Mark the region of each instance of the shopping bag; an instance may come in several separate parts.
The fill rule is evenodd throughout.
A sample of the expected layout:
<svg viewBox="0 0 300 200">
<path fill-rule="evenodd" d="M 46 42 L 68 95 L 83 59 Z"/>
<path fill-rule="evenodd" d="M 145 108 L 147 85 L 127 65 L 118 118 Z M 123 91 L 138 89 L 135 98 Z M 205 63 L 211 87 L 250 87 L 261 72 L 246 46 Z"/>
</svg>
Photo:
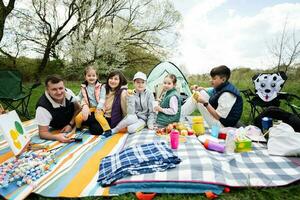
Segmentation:
<svg viewBox="0 0 300 200">
<path fill-rule="evenodd" d="M 299 156 L 300 154 L 300 133 L 294 131 L 294 129 L 289 125 L 285 123 L 280 123 L 276 125 L 275 125 L 269 129 L 269 139 L 267 145 L 268 149 L 268 153 L 271 155 L 288 156 Z"/>
</svg>

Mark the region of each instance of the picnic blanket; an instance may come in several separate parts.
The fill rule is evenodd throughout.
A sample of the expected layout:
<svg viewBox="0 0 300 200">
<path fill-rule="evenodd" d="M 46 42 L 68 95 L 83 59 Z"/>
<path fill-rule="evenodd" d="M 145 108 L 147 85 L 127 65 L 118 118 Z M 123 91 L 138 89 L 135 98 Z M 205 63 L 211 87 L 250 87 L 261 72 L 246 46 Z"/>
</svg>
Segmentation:
<svg viewBox="0 0 300 200">
<path fill-rule="evenodd" d="M 29 185 L 24 185 L 20 187 L 15 183 L 9 184 L 7 188 L 0 188 L 0 196 L 9 199 L 25 199 L 30 193 L 34 193 L 48 197 L 75 197 L 98 196 L 112 196 L 131 192 L 142 191 L 146 192 L 152 190 L 163 193 L 202 193 L 206 191 L 212 191 L 217 194 L 222 193 L 223 187 L 214 185 L 204 184 L 184 184 L 173 182 L 159 184 L 153 183 L 148 183 L 148 188 L 142 188 L 138 185 L 122 183 L 109 187 L 102 187 L 97 183 L 99 164 L 103 158 L 120 151 L 123 147 L 126 141 L 128 134 L 116 134 L 111 137 L 104 139 L 98 136 L 90 135 L 87 130 L 83 135 L 83 142 L 66 144 L 55 141 L 45 141 L 36 136 L 38 132 L 34 119 L 23 123 L 25 130 L 39 146 L 49 150 L 55 151 L 56 162 L 50 166 L 50 171 L 40 178 Z M 0 133 L 0 164 L 13 159 L 14 155 Z"/>
<path fill-rule="evenodd" d="M 32 184 L 19 187 L 15 184 L 11 184 L 6 188 L 0 188 L 0 195 L 7 199 L 23 199 L 32 192 L 45 196 L 52 197 L 74 197 L 97 196 L 104 196 L 109 195 L 109 187 L 103 188 L 97 183 L 99 162 L 104 157 L 120 150 L 124 144 L 127 134 L 117 134 L 105 140 L 100 137 L 85 133 L 83 136 L 83 143 L 73 143 L 65 144 L 54 141 L 47 141 L 42 144 L 51 149 L 56 149 L 56 163 L 52 165 L 50 171 Z M 0 164 L 14 157 L 7 144 L 0 136 Z M 37 126 L 33 120 L 24 123 L 24 126 L 29 135 L 33 136 L 38 133 Z"/>
<path fill-rule="evenodd" d="M 74 197 L 119 195 L 124 193 L 140 191 L 147 192 L 170 193 L 201 193 L 210 190 L 217 194 L 222 192 L 223 187 L 215 184 L 227 185 L 236 187 L 265 186 L 267 187 L 285 185 L 300 179 L 299 159 L 292 160 L 284 157 L 268 156 L 267 152 L 264 145 L 257 145 L 254 152 L 238 154 L 221 154 L 214 152 L 205 150 L 195 136 L 190 136 L 186 137 L 186 142 L 180 142 L 179 149 L 174 151 L 182 161 L 176 168 L 163 172 L 158 172 L 140 175 L 136 175 L 116 181 L 114 186 L 108 187 L 101 187 L 97 182 L 99 165 L 102 159 L 121 150 L 134 145 L 152 142 L 168 142 L 167 137 L 159 137 L 155 135 L 155 132 L 144 129 L 143 131 L 132 135 L 124 134 L 116 134 L 106 139 L 86 133 L 83 134 L 83 143 L 76 143 L 64 144 L 54 141 L 47 141 L 42 143 L 48 148 L 55 149 L 56 163 L 50 167 L 50 171 L 32 184 L 19 187 L 15 184 L 11 184 L 6 188 L 0 188 L 0 195 L 7 199 L 23 199 L 32 192 L 49 197 Z M 14 157 L 7 144 L 0 136 L 0 164 Z M 33 136 L 37 134 L 37 127 L 33 119 L 23 124 L 29 135 Z M 298 161 L 298 165 L 294 164 Z"/>
<path fill-rule="evenodd" d="M 141 184 L 149 182 L 185 182 L 217 184 L 219 185 L 235 187 L 270 187 L 286 185 L 300 179 L 300 166 L 290 159 L 285 157 L 273 156 L 268 156 L 265 144 L 254 144 L 254 151 L 243 153 L 233 153 L 229 154 L 210 151 L 205 149 L 195 136 L 188 136 L 186 142 L 181 142 L 176 152 L 178 156 L 182 161 L 176 168 L 167 171 L 148 174 L 135 175 L 121 179 L 115 182 L 116 184 L 125 183 L 137 183 Z M 145 130 L 139 134 L 134 134 L 129 136 L 124 147 L 125 148 L 139 144 L 146 143 L 150 141 L 168 141 L 168 137 L 157 137 L 153 131 Z"/>
</svg>

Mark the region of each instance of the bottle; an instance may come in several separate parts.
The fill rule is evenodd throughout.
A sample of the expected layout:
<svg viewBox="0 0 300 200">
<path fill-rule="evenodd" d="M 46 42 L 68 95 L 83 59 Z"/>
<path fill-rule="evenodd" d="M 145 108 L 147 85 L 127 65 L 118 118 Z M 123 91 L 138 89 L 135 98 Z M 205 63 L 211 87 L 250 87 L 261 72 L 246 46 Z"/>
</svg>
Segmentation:
<svg viewBox="0 0 300 200">
<path fill-rule="evenodd" d="M 270 121 L 269 123 L 269 118 L 268 117 L 264 117 L 263 116 L 262 120 L 261 124 L 262 122 L 262 127 L 263 133 L 267 132 L 270 127 L 271 123 Z"/>
<path fill-rule="evenodd" d="M 171 148 L 173 149 L 177 149 L 179 144 L 179 133 L 178 131 L 173 129 L 170 133 L 170 138 Z"/>
<path fill-rule="evenodd" d="M 234 153 L 236 145 L 235 144 L 235 131 L 233 130 L 229 130 L 226 137 L 225 143 L 226 149 L 226 153 Z"/>
<path fill-rule="evenodd" d="M 204 143 L 204 146 L 206 149 L 216 151 L 222 153 L 225 151 L 225 146 L 216 142 L 214 142 L 210 140 L 206 139 Z"/>
<path fill-rule="evenodd" d="M 203 119 L 203 117 L 201 116 L 196 116 L 192 118 L 192 129 L 196 132 L 194 133 L 198 136 L 199 135 L 203 135 L 205 132 L 204 124 Z"/>
</svg>

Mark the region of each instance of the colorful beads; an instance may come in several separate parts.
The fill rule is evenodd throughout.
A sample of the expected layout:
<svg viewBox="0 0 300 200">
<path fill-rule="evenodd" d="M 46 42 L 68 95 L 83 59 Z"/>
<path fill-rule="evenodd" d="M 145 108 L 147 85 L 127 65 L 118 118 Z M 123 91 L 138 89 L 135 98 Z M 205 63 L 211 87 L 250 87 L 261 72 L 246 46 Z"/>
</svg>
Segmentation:
<svg viewBox="0 0 300 200">
<path fill-rule="evenodd" d="M 32 184 L 47 172 L 50 168 L 51 164 L 55 163 L 55 157 L 54 153 L 41 151 L 37 153 L 38 152 L 28 151 L 30 152 L 25 152 L 18 157 L 11 160 L 5 162 L 0 165 L 0 188 L 7 188 L 9 184 L 15 182 L 17 186 L 21 186 L 25 184 Z"/>
</svg>

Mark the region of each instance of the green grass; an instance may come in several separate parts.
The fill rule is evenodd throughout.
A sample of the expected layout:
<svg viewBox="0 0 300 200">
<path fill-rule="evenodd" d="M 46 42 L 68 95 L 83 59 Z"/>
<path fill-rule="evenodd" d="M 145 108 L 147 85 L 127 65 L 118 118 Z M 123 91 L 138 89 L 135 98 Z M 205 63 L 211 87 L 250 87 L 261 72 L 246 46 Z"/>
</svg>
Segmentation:
<svg viewBox="0 0 300 200">
<path fill-rule="evenodd" d="M 295 200 L 298 199 L 300 200 L 300 187 L 299 182 L 290 186 L 271 188 L 246 188 L 232 189 L 230 193 L 224 193 L 219 196 L 219 199 L 230 200 L 241 200 L 239 199 L 250 200 L 255 199 L 260 200 L 265 199 L 272 200 L 291 199 Z M 161 200 L 178 200 L 207 199 L 203 194 L 191 194 L 187 195 L 171 194 L 160 194 L 154 199 Z M 44 91 L 44 86 L 40 86 L 34 90 L 31 98 L 29 108 L 30 112 L 34 117 L 35 109 L 35 105 L 39 97 Z M 283 91 L 293 93 L 299 95 L 300 93 L 300 81 L 288 80 L 284 87 Z M 253 89 L 253 84 L 252 86 L 251 79 L 241 79 L 231 81 L 240 89 L 244 89 L 249 88 Z M 244 100 L 244 110 L 242 118 L 242 121 L 247 124 L 249 121 L 249 107 L 248 103 Z M 79 91 L 80 82 L 66 82 L 66 87 L 71 88 L 76 95 Z M 112 197 L 109 199 L 118 200 L 127 200 L 136 199 L 134 194 L 127 194 L 116 197 Z M 27 199 L 41 199 L 39 200 L 50 199 L 35 194 L 31 194 Z M 88 200 L 93 199 L 106 199 L 108 198 L 98 197 L 97 198 L 91 197 L 85 198 L 79 198 Z M 199 85 L 208 86 L 210 85 L 207 82 Z"/>
</svg>

